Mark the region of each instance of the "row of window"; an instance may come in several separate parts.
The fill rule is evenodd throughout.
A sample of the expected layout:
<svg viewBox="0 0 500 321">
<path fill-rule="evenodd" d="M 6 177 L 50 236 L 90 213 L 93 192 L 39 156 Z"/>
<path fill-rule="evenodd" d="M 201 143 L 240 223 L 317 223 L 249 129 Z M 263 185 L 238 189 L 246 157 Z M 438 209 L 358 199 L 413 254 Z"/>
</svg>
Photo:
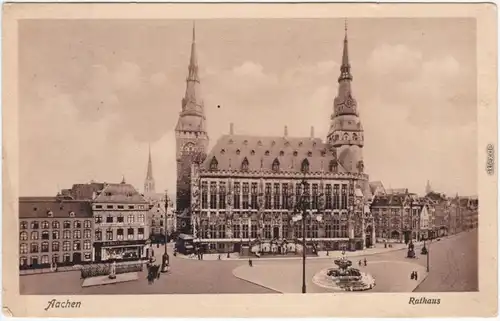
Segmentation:
<svg viewBox="0 0 500 321">
<path fill-rule="evenodd" d="M 136 240 L 134 239 L 140 240 L 144 239 L 144 228 L 138 228 L 137 231 L 137 237 L 135 237 L 135 229 L 133 228 L 128 228 L 127 231 L 127 235 L 126 239 L 129 240 Z M 111 241 L 115 240 L 114 235 L 115 237 L 115 232 L 111 229 L 109 229 L 105 231 L 106 241 Z M 125 238 L 124 231 L 125 230 L 120 228 L 116 230 L 116 241 L 117 240 L 124 240 Z M 95 240 L 100 242 L 103 238 L 102 232 L 99 228 L 95 232 Z"/>
<path fill-rule="evenodd" d="M 290 186 L 286 183 L 281 184 L 279 183 L 266 183 L 264 191 L 264 209 L 288 209 L 292 203 L 291 199 L 294 195 L 291 194 Z M 201 203 L 203 209 L 226 209 L 227 195 L 226 182 L 210 182 L 210 188 L 207 182 L 202 182 Z M 258 183 L 242 183 L 234 182 L 233 207 L 236 209 L 258 209 Z M 326 184 L 324 204 L 325 209 L 347 209 L 348 203 L 348 195 L 353 195 L 353 190 L 347 188 L 347 184 L 335 184 L 332 189 L 332 184 Z M 320 200 L 320 195 L 319 184 L 296 184 L 295 189 L 295 198 L 299 200 L 299 197 L 305 198 L 311 209 L 318 209 Z"/>
<path fill-rule="evenodd" d="M 48 255 L 42 255 L 41 257 L 35 256 L 31 256 L 29 260 L 29 262 L 27 257 L 22 256 L 21 258 L 20 256 L 20 265 L 23 266 L 27 266 L 28 264 L 32 265 L 43 264 L 48 264 L 52 263 Z M 66 263 L 70 263 L 71 261 L 71 255 L 68 253 L 64 253 L 62 257 L 62 261 L 60 260 L 60 256 L 57 254 L 53 254 L 52 257 L 52 262 L 55 263 L 59 263 L 63 262 Z M 85 261 L 90 261 L 92 258 L 92 253 L 90 252 L 86 252 L 82 255 Z"/>
<path fill-rule="evenodd" d="M 97 224 L 104 223 L 124 223 L 126 218 L 122 215 L 117 216 L 113 216 L 109 215 L 105 217 L 105 220 L 102 219 L 104 218 L 100 215 L 96 215 L 94 216 L 95 220 L 95 223 L 99 223 Z M 127 222 L 128 224 L 132 224 L 136 222 L 140 223 L 144 223 L 145 221 L 145 216 L 146 215 L 142 214 L 137 215 L 137 222 L 134 214 L 131 214 L 127 215 Z"/>
<path fill-rule="evenodd" d="M 41 225 L 41 229 L 49 229 L 51 225 L 52 229 L 59 229 L 61 225 L 59 221 L 52 221 L 52 224 L 48 221 L 44 221 L 40 222 L 36 221 L 31 221 L 30 228 L 33 229 L 39 229 Z M 73 229 L 74 228 L 82 228 L 82 221 L 78 220 L 70 221 L 68 220 L 63 222 L 63 228 L 66 229 L 70 229 L 73 224 Z M 21 221 L 20 224 L 20 229 L 23 230 L 28 229 L 28 222 L 26 221 Z M 91 222 L 90 220 L 86 220 L 84 221 L 83 222 L 83 227 L 86 228 L 91 228 Z M 71 223 L 72 221 L 73 223 L 72 225 Z"/>
<path fill-rule="evenodd" d="M 108 204 L 104 206 L 105 205 L 98 204 L 100 205 L 94 205 L 94 208 L 97 209 L 105 209 L 103 208 L 110 209 L 127 209 L 131 210 L 138 209 L 142 210 L 146 209 L 146 206 L 144 205 L 124 205 Z"/>
<path fill-rule="evenodd" d="M 348 223 L 338 220 L 334 220 L 332 224 L 325 225 L 325 237 L 330 238 L 339 238 L 348 237 Z M 209 225 L 207 226 L 202 226 L 199 231 L 201 238 L 212 239 L 221 239 L 226 238 L 226 225 Z M 257 238 L 258 234 L 258 225 L 253 225 L 250 226 L 246 225 L 232 225 L 232 238 Z M 319 232 L 319 227 L 317 223 L 310 222 L 306 227 L 306 237 L 311 238 L 318 238 Z M 264 225 L 263 233 L 263 237 L 267 239 L 280 236 L 275 234 L 280 232 L 278 229 L 272 229 L 271 225 Z M 302 226 L 296 226 L 292 228 L 294 237 L 302 237 Z M 289 227 L 285 225 L 282 228 L 282 236 L 286 237 L 288 235 Z"/>
<path fill-rule="evenodd" d="M 218 161 L 214 155 L 209 165 L 210 171 L 214 171 L 218 170 Z M 309 172 L 310 166 L 309 161 L 306 157 L 301 164 L 301 171 L 305 173 L 305 172 Z M 338 172 L 338 162 L 335 160 L 331 160 L 329 166 L 329 170 L 332 172 Z M 249 162 L 246 156 L 242 162 L 240 168 L 241 171 L 249 171 Z M 272 164 L 272 170 L 276 172 L 280 171 L 280 161 L 276 157 Z M 310 157 L 312 156 L 312 152 L 309 152 L 308 155 Z M 297 152 L 294 152 L 294 156 L 297 156 Z M 262 161 L 260 165 L 262 168 Z M 265 155 L 268 156 L 268 154 Z M 237 153 L 238 155 L 238 150 Z"/>
<path fill-rule="evenodd" d="M 78 239 L 82 238 L 82 230 L 63 230 L 63 239 Z M 52 230 L 51 233 L 48 231 L 41 231 L 41 240 L 50 240 L 50 234 L 52 234 L 52 239 L 60 239 L 60 230 Z M 39 240 L 39 231 L 32 231 L 30 234 L 30 240 Z M 91 233 L 92 233 L 90 229 L 84 229 L 83 232 L 83 238 L 88 239 L 86 238 L 91 238 Z M 20 241 L 24 241 L 28 240 L 28 232 L 22 231 L 20 234 Z"/>
<path fill-rule="evenodd" d="M 62 251 L 78 251 L 82 250 L 82 241 L 73 241 L 72 246 L 70 241 L 63 241 L 62 244 Z M 45 252 L 49 252 L 49 242 L 42 242 L 41 245 L 38 243 L 31 243 L 29 247 L 29 252 L 32 253 Z M 51 248 L 52 252 L 57 252 L 61 250 L 60 246 L 60 242 L 56 241 L 52 241 Z M 20 243 L 20 254 L 28 254 L 28 243 Z M 83 250 L 90 250 L 92 246 L 90 240 L 85 240 L 83 243 Z"/>
</svg>

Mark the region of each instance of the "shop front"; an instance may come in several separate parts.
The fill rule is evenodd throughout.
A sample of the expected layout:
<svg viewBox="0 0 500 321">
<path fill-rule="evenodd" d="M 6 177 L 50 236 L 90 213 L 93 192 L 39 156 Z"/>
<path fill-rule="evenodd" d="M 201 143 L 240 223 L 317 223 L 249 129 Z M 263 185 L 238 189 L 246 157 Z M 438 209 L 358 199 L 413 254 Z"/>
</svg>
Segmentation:
<svg viewBox="0 0 500 321">
<path fill-rule="evenodd" d="M 112 241 L 97 243 L 95 245 L 95 253 L 96 261 L 123 260 L 129 260 L 140 259 L 145 256 L 145 252 L 146 240 L 135 240 L 133 241 Z"/>
</svg>

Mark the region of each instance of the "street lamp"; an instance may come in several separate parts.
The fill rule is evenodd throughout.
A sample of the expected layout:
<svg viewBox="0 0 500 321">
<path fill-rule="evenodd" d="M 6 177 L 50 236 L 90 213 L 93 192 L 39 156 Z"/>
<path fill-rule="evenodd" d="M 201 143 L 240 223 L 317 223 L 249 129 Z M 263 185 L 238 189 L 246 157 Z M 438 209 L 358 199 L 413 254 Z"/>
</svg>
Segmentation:
<svg viewBox="0 0 500 321">
<path fill-rule="evenodd" d="M 299 213 L 302 212 L 302 241 L 303 245 L 302 258 L 302 293 L 305 294 L 306 292 L 306 252 L 307 248 L 306 243 L 306 218 L 308 215 L 307 211 L 309 206 L 308 197 L 305 189 L 308 185 L 307 180 L 306 182 L 305 177 L 301 182 L 304 188 L 304 190 L 300 196 L 300 198 L 297 202 L 297 208 Z M 299 220 L 294 218 L 293 220 L 295 221 Z"/>
</svg>

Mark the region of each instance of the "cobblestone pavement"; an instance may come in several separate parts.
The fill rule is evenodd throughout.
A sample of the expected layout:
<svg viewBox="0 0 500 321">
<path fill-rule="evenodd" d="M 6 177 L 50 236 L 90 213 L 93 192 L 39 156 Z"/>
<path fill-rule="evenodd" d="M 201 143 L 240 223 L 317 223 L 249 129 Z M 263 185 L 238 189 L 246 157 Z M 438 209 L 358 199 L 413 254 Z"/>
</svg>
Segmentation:
<svg viewBox="0 0 500 321">
<path fill-rule="evenodd" d="M 255 263 L 253 267 L 245 266 L 241 266 L 232 271 L 235 276 L 282 293 L 301 293 L 302 283 L 302 261 L 296 261 L 280 262 L 276 261 L 263 261 Z M 357 262 L 352 263 L 357 268 L 372 275 L 376 281 L 376 286 L 368 292 L 412 292 L 417 285 L 419 281 L 411 280 L 410 275 L 412 271 L 417 271 L 419 275 L 419 279 L 425 276 L 425 268 L 411 260 L 406 261 L 402 260 L 377 260 L 372 256 L 368 261 L 367 266 L 358 267 Z M 318 286 L 312 282 L 313 276 L 319 271 L 329 267 L 333 267 L 333 261 L 316 260 L 307 262 L 306 267 L 306 285 L 308 293 L 325 293 L 332 292 L 332 290 Z"/>
<path fill-rule="evenodd" d="M 414 292 L 459 292 L 478 291 L 479 287 L 478 274 L 478 231 L 476 229 L 470 231 L 461 233 L 431 244 L 430 247 L 430 271 L 428 276 L 417 288 Z M 492 258 L 492 264 L 495 264 L 495 258 Z M 425 260 L 418 263 L 425 264 Z"/>
<path fill-rule="evenodd" d="M 233 277 L 233 270 L 241 266 L 246 267 L 248 262 L 236 260 L 208 261 L 188 260 L 173 256 L 169 246 L 171 272 L 162 275 L 153 285 L 148 285 L 145 271 L 139 273 L 139 280 L 131 282 L 95 287 L 82 288 L 79 271 L 20 276 L 20 294 L 176 294 L 225 293 L 277 293 L 273 290 Z M 422 292 L 467 291 L 477 290 L 478 286 L 477 269 L 477 231 L 470 231 L 432 243 L 430 260 L 431 270 L 429 275 L 416 290 Z M 420 256 L 415 259 L 405 259 L 405 250 L 401 250 L 367 256 L 369 272 L 376 278 L 377 286 L 371 291 L 380 292 L 407 291 L 409 278 L 408 267 L 414 264 L 426 267 L 426 256 Z M 289 260 L 275 261 L 254 261 L 254 267 L 267 264 L 283 266 L 284 273 L 289 274 L 290 282 L 291 293 L 301 286 L 301 260 Z M 307 260 L 309 286 L 307 292 L 328 292 L 329 290 L 317 286 L 310 281 L 314 273 L 329 265 L 333 267 L 333 256 L 331 260 Z M 164 248 L 154 248 L 159 265 Z M 350 258 L 355 266 L 362 256 Z M 281 275 L 272 273 L 275 278 Z M 417 246 L 417 255 L 421 246 Z"/>
</svg>

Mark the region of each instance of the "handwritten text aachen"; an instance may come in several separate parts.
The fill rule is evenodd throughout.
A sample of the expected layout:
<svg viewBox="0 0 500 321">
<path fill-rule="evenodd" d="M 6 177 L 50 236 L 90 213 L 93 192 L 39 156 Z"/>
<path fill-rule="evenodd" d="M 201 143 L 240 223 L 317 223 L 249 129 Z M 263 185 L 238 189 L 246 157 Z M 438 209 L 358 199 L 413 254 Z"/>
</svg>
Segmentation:
<svg viewBox="0 0 500 321">
<path fill-rule="evenodd" d="M 71 301 L 68 299 L 65 301 L 59 301 L 55 299 L 53 299 L 49 301 L 47 307 L 43 310 L 47 311 L 50 309 L 55 309 L 64 308 L 62 309 L 69 308 L 80 308 L 81 306 L 81 301 Z"/>
</svg>

